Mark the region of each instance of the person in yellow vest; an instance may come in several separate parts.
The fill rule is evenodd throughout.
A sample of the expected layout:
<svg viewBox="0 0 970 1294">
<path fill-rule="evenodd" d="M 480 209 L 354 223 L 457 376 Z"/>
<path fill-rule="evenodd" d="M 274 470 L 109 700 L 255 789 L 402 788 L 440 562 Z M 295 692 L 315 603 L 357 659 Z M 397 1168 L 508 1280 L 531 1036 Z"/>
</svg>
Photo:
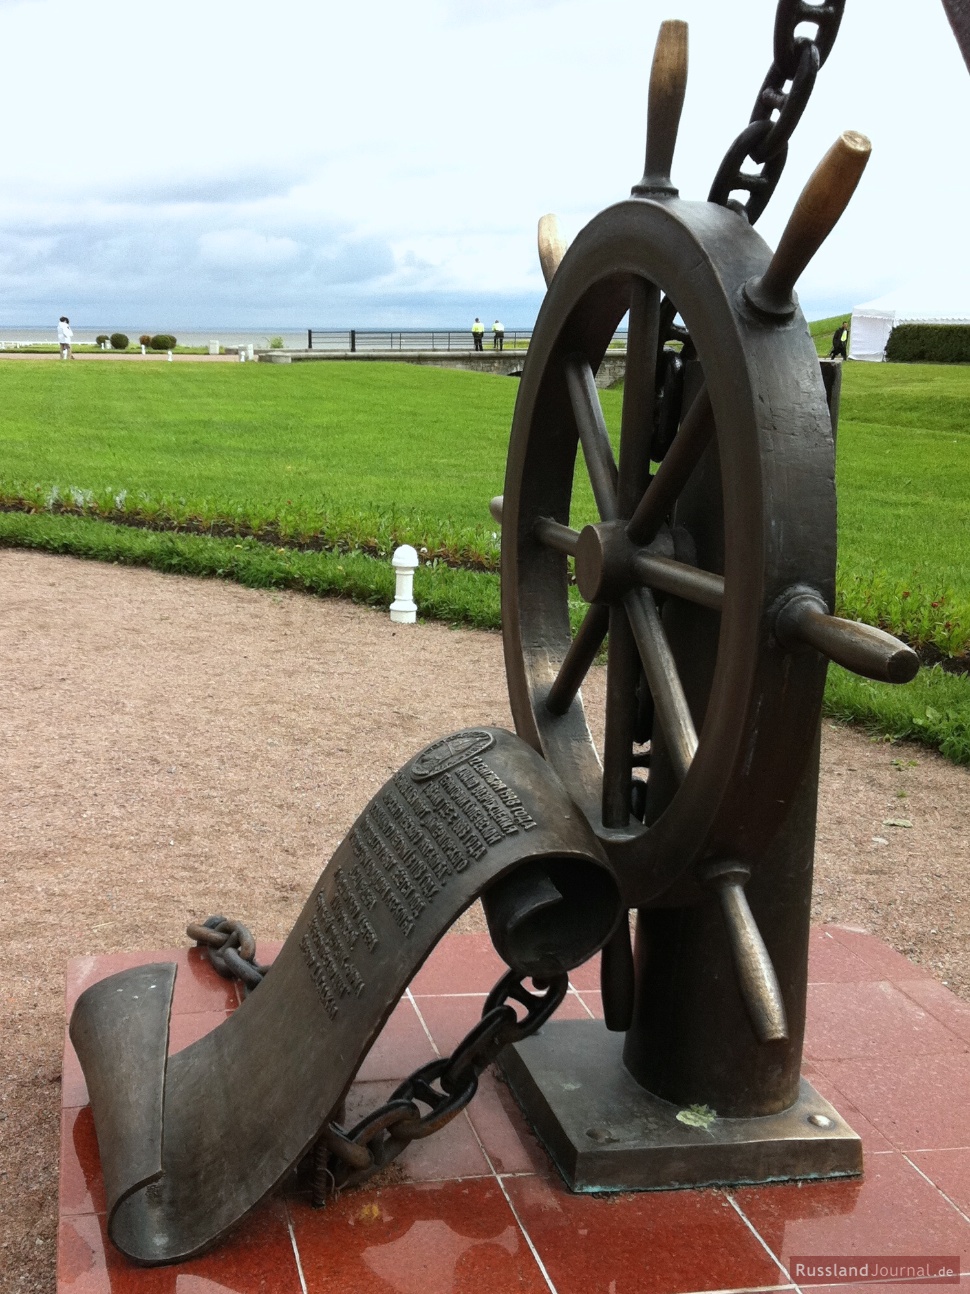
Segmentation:
<svg viewBox="0 0 970 1294">
<path fill-rule="evenodd" d="M 839 327 L 835 330 L 832 340 L 832 348 L 829 357 L 831 359 L 840 358 L 847 361 L 847 344 L 849 336 L 848 325 L 848 321 L 843 320 Z"/>
<path fill-rule="evenodd" d="M 493 350 L 503 351 L 504 347 L 504 335 L 505 333 L 504 326 L 497 318 L 493 324 L 492 328 L 493 338 Z"/>
<path fill-rule="evenodd" d="M 471 330 L 473 338 L 474 348 L 477 351 L 483 351 L 484 326 L 478 317 L 476 317 Z"/>
</svg>

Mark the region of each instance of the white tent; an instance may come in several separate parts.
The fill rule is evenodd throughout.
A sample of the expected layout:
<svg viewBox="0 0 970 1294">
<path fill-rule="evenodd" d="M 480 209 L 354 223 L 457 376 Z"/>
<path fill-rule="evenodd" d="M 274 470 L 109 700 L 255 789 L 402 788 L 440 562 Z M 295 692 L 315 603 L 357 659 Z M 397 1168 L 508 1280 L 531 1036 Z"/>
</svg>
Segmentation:
<svg viewBox="0 0 970 1294">
<path fill-rule="evenodd" d="M 970 277 L 962 267 L 946 266 L 947 274 L 935 281 L 926 277 L 896 289 L 874 300 L 854 308 L 851 317 L 850 359 L 879 362 L 885 359 L 885 349 L 893 326 L 905 323 L 946 324 L 970 324 Z"/>
</svg>

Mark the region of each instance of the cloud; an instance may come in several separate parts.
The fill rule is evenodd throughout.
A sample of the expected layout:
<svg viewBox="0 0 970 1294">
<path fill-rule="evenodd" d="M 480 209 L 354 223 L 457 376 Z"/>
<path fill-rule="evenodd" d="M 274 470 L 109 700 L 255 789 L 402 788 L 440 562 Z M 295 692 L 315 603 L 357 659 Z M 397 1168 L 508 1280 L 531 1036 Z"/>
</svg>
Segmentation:
<svg viewBox="0 0 970 1294">
<path fill-rule="evenodd" d="M 139 205 L 218 205 L 257 201 L 273 197 L 284 196 L 297 184 L 306 179 L 306 167 L 279 168 L 268 166 L 264 168 L 250 168 L 228 173 L 203 176 L 195 175 L 144 180 L 133 184 L 98 189 L 100 196 L 113 203 Z"/>
<path fill-rule="evenodd" d="M 93 322 L 108 322 L 113 316 L 155 327 L 164 323 L 181 326 L 243 314 L 256 321 L 279 320 L 280 311 L 292 310 L 302 323 L 308 315 L 320 322 L 319 303 L 337 288 L 376 294 L 395 268 L 395 258 L 386 239 L 361 235 L 335 221 L 301 219 L 290 229 L 281 221 L 268 228 L 244 209 L 224 208 L 225 221 L 213 225 L 205 209 L 137 208 L 92 204 L 72 212 L 63 205 L 0 214 L 0 299 L 3 316 L 13 323 L 25 319 L 24 310 L 67 311 L 73 319 L 89 312 Z"/>
<path fill-rule="evenodd" d="M 201 234 L 197 241 L 199 257 L 202 264 L 218 268 L 230 268 L 236 270 L 271 270 L 294 261 L 300 255 L 300 247 L 293 239 L 260 233 L 254 230 L 237 228 Z"/>
</svg>

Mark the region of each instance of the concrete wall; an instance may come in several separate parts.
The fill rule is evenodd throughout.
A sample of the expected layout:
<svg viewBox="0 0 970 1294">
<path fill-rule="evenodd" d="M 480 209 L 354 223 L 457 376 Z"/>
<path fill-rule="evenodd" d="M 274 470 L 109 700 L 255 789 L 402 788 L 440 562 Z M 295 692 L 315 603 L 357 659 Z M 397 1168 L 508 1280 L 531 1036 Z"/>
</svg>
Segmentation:
<svg viewBox="0 0 970 1294">
<path fill-rule="evenodd" d="M 501 352 L 487 350 L 483 352 L 435 351 L 360 351 L 260 350 L 255 353 L 259 362 L 274 363 L 349 361 L 362 363 L 375 362 L 395 362 L 488 373 L 501 376 L 520 376 L 527 352 L 510 350 Z M 597 374 L 596 385 L 601 388 L 608 388 L 624 377 L 626 352 L 608 352 Z"/>
</svg>

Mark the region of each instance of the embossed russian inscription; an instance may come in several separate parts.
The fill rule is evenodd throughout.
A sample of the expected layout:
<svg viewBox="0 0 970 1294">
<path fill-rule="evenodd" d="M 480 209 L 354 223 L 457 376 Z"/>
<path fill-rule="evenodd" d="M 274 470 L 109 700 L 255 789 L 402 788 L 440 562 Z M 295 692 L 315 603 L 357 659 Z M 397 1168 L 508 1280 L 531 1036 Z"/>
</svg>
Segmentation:
<svg viewBox="0 0 970 1294">
<path fill-rule="evenodd" d="M 371 914 L 382 908 L 407 939 L 418 921 L 447 883 L 504 839 L 537 826 L 517 795 L 481 757 L 495 742 L 486 730 L 472 729 L 431 744 L 406 771 L 398 772 L 361 816 L 348 837 L 354 863 L 338 868 L 330 896 L 318 895 L 313 916 L 300 944 L 305 961 L 326 1012 L 334 1019 L 344 998 L 359 996 L 366 988 L 365 975 L 355 960 L 361 947 L 373 955 L 380 941 Z"/>
</svg>

